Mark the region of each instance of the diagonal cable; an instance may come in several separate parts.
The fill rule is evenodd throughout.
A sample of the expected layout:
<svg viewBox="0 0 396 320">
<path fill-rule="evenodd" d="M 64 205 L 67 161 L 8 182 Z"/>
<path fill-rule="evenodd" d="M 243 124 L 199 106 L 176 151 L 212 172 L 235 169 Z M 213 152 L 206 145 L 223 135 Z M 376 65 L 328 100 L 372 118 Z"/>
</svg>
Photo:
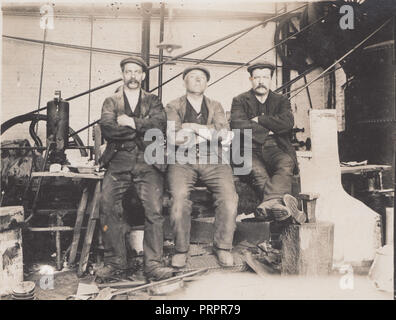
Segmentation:
<svg viewBox="0 0 396 320">
<path fill-rule="evenodd" d="M 242 68 L 245 67 L 255 60 L 284 43 L 290 39 L 301 33 L 310 27 L 323 19 L 326 15 L 325 15 L 308 25 L 303 28 L 298 32 L 279 42 L 279 43 L 272 47 L 266 50 L 262 53 L 247 62 L 235 69 L 226 74 L 210 84 L 208 87 L 209 87 L 217 83 L 227 77 L 236 72 Z"/>
<path fill-rule="evenodd" d="M 289 101 L 297 95 L 307 87 L 313 83 L 335 66 L 338 63 L 347 57 L 363 44 L 379 31 L 394 18 L 389 18 L 389 19 L 364 39 L 357 44 L 350 50 L 348 52 L 338 59 L 321 73 L 302 87 L 293 95 L 289 97 Z"/>
</svg>

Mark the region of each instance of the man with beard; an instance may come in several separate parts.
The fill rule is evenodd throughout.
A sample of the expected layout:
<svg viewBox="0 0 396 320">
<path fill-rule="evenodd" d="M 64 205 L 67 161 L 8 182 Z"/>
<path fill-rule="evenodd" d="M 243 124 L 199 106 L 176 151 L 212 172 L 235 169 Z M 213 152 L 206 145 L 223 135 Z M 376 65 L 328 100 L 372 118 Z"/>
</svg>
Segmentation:
<svg viewBox="0 0 396 320">
<path fill-rule="evenodd" d="M 294 119 L 291 109 L 290 103 L 286 97 L 275 93 L 270 90 L 272 76 L 275 68 L 271 62 L 259 61 L 246 68 L 250 75 L 252 89 L 235 97 L 232 102 L 231 113 L 231 129 L 252 129 L 252 170 L 250 176 L 254 185 L 261 195 L 263 201 L 256 210 L 256 216 L 264 220 L 273 220 L 282 221 L 292 216 L 300 223 L 305 222 L 305 217 L 297 208 L 297 200 L 291 195 L 293 173 L 298 171 L 296 154 L 290 140 L 290 134 L 294 124 Z"/>
<path fill-rule="evenodd" d="M 166 130 L 166 114 L 162 104 L 157 96 L 148 93 L 141 89 L 141 83 L 145 78 L 147 66 L 143 59 L 136 57 L 125 58 L 120 63 L 124 85 L 113 95 L 105 99 L 102 109 L 100 124 L 103 135 L 107 142 L 106 150 L 100 160 L 107 169 L 103 182 L 100 209 L 101 226 L 103 231 L 105 244 L 113 249 L 114 254 L 104 267 L 96 272 L 98 276 L 105 278 L 115 273 L 126 274 L 127 262 L 126 236 L 130 229 L 125 220 L 122 203 L 128 189 L 133 185 L 144 209 L 145 218 L 143 246 L 144 250 L 144 270 L 146 277 L 157 280 L 172 277 L 174 269 L 162 266 L 163 244 L 163 223 L 164 219 L 162 214 L 163 174 L 155 167 L 146 163 L 144 159 L 144 150 L 148 143 L 143 141 L 145 131 L 152 129 L 160 129 L 164 134 Z"/>
</svg>

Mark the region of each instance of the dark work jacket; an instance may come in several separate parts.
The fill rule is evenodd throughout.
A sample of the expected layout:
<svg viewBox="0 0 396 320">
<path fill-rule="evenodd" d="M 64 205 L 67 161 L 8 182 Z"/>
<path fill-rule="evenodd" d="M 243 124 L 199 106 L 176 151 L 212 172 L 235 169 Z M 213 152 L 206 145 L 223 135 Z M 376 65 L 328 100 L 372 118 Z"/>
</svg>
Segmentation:
<svg viewBox="0 0 396 320">
<path fill-rule="evenodd" d="M 144 134 L 148 129 L 157 128 L 161 130 L 165 136 L 166 130 L 166 114 L 162 104 L 156 95 L 148 93 L 141 89 L 140 100 L 140 115 L 133 117 L 136 126 L 136 130 L 130 127 L 117 125 L 117 117 L 125 113 L 125 107 L 123 87 L 120 87 L 115 94 L 105 99 L 103 104 L 100 122 L 99 122 L 103 136 L 107 142 L 107 146 L 102 158 L 106 157 L 110 158 L 109 162 L 107 166 L 109 171 L 115 172 L 119 172 L 132 170 L 137 161 L 143 161 L 143 153 L 146 147 L 152 141 L 143 141 Z M 162 171 L 166 170 L 166 165 L 155 165 L 155 166 Z"/>
<path fill-rule="evenodd" d="M 295 150 L 291 143 L 291 131 L 294 125 L 294 119 L 289 100 L 285 96 L 269 91 L 266 103 L 267 114 L 258 116 L 258 123 L 251 120 L 259 114 L 259 104 L 252 89 L 235 97 L 232 102 L 231 113 L 231 129 L 252 129 L 252 136 L 253 144 L 262 145 L 268 136 L 270 130 L 273 132 L 279 148 L 288 153 L 295 163 L 295 173 L 298 173 L 298 164 Z"/>
</svg>

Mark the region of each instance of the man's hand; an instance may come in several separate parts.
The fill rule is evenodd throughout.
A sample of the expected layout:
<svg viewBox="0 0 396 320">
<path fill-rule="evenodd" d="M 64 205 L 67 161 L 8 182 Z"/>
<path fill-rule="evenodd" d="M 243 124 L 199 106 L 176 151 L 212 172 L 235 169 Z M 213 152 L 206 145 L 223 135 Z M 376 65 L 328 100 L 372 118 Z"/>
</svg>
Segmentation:
<svg viewBox="0 0 396 320">
<path fill-rule="evenodd" d="M 203 138 L 206 140 L 210 140 L 212 139 L 212 135 L 210 131 L 207 126 L 198 124 L 196 123 L 183 123 L 182 126 L 183 129 L 188 129 L 194 131 L 194 133 L 198 136 Z"/>
<path fill-rule="evenodd" d="M 197 135 L 202 138 L 210 141 L 212 138 L 212 134 L 210 130 L 205 126 L 201 126 L 196 132 Z"/>
<path fill-rule="evenodd" d="M 253 121 L 257 123 L 258 123 L 258 116 L 255 117 L 250 120 Z"/>
<path fill-rule="evenodd" d="M 122 115 L 117 117 L 117 123 L 121 126 L 128 126 L 132 128 L 132 129 L 136 129 L 136 127 L 134 119 L 132 117 L 128 117 L 128 116 L 124 114 Z"/>
<path fill-rule="evenodd" d="M 234 137 L 234 132 L 232 131 L 227 131 L 227 135 L 224 137 L 223 138 L 221 141 L 222 146 L 229 146 L 231 143 Z"/>
<path fill-rule="evenodd" d="M 182 123 L 182 129 L 188 129 L 193 130 L 192 127 L 193 123 Z"/>
<path fill-rule="evenodd" d="M 188 129 L 193 130 L 196 134 L 198 130 L 198 128 L 200 125 L 196 123 L 183 123 L 182 126 L 183 129 Z"/>
</svg>

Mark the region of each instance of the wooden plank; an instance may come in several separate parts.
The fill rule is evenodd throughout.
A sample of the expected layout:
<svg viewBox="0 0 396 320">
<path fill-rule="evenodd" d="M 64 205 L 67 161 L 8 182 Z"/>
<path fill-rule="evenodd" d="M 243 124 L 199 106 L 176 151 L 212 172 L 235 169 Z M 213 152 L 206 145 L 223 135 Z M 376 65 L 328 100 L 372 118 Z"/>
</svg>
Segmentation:
<svg viewBox="0 0 396 320">
<path fill-rule="evenodd" d="M 143 285 L 147 283 L 146 281 L 138 280 L 134 281 L 123 281 L 110 283 L 98 284 L 97 287 L 100 288 L 104 288 L 108 287 L 115 288 L 129 288 Z"/>
<path fill-rule="evenodd" d="M 62 261 L 61 242 L 61 235 L 60 231 L 56 231 L 56 259 L 57 269 L 58 271 L 62 270 Z M 60 215 L 58 213 L 57 218 L 57 226 L 62 226 L 62 219 Z"/>
<path fill-rule="evenodd" d="M 112 296 L 124 294 L 136 291 L 154 286 L 170 282 L 192 276 L 207 271 L 207 268 L 204 268 L 193 271 L 184 274 L 169 278 L 164 280 L 156 281 L 140 286 L 128 289 L 120 290 L 113 292 Z"/>
<path fill-rule="evenodd" d="M 67 215 L 71 215 L 71 214 L 75 215 L 77 211 L 77 209 L 36 209 L 35 214 L 36 215 L 49 215 L 55 212 L 57 212 L 63 216 L 63 217 Z M 33 211 L 29 209 L 25 211 L 27 212 L 25 213 L 31 214 L 32 212 Z"/>
<path fill-rule="evenodd" d="M 92 203 L 90 210 L 89 215 L 88 225 L 82 250 L 79 266 L 77 275 L 80 277 L 82 276 L 86 269 L 89 257 L 89 255 L 97 220 L 99 217 L 99 204 L 101 188 L 101 182 L 97 180 L 95 187 L 93 196 L 91 201 Z"/>
<path fill-rule="evenodd" d="M 246 262 L 249 267 L 253 269 L 260 277 L 266 277 L 275 273 L 276 273 L 276 271 L 269 267 L 261 263 L 255 259 L 249 251 L 244 251 L 242 254 L 242 259 Z"/>
<path fill-rule="evenodd" d="M 100 126 L 101 125 L 97 124 L 93 126 L 94 142 L 94 146 L 95 160 L 95 164 L 97 165 L 99 164 L 100 152 L 100 147 L 103 143 L 103 141 Z"/>
<path fill-rule="evenodd" d="M 345 166 L 341 166 L 341 173 L 344 174 L 348 173 L 355 174 L 359 174 L 371 172 L 377 172 L 385 170 L 390 170 L 392 167 L 388 165 L 363 165 L 359 166 L 350 166 L 352 167 Z"/>
<path fill-rule="evenodd" d="M 32 172 L 32 177 L 64 177 L 68 178 L 85 179 L 94 179 L 99 180 L 103 179 L 104 173 L 105 172 L 93 173 L 83 173 L 63 172 Z"/>
<path fill-rule="evenodd" d="M 72 243 L 68 262 L 70 266 L 71 265 L 75 262 L 75 260 L 77 253 L 78 245 L 80 240 L 81 230 L 82 225 L 85 212 L 87 207 L 89 192 L 89 187 L 91 186 L 86 185 L 83 190 L 83 192 L 79 205 L 77 212 Z"/>
<path fill-rule="evenodd" d="M 74 229 L 73 227 L 65 226 L 55 226 L 51 227 L 28 227 L 27 229 L 32 232 L 50 232 L 67 231 L 73 231 Z"/>
</svg>

